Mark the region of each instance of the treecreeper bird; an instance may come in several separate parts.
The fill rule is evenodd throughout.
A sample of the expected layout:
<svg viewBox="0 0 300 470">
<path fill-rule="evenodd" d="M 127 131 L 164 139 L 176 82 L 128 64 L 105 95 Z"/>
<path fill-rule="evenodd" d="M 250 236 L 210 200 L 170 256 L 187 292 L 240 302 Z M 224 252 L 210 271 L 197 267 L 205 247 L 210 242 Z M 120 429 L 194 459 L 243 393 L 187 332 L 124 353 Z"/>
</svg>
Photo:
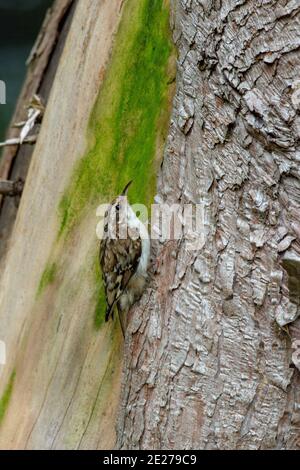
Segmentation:
<svg viewBox="0 0 300 470">
<path fill-rule="evenodd" d="M 145 288 L 147 279 L 147 273 L 150 251 L 150 243 L 148 231 L 145 225 L 139 220 L 128 201 L 127 193 L 132 180 L 126 186 L 121 194 L 112 201 L 105 214 L 104 221 L 104 229 L 100 247 L 100 263 L 106 296 L 107 306 L 105 317 L 105 321 L 109 321 L 110 315 L 113 319 L 113 314 L 115 307 L 117 308 L 121 326 L 124 337 L 126 328 L 125 324 L 127 319 L 125 316 L 130 308 L 141 296 Z"/>
</svg>

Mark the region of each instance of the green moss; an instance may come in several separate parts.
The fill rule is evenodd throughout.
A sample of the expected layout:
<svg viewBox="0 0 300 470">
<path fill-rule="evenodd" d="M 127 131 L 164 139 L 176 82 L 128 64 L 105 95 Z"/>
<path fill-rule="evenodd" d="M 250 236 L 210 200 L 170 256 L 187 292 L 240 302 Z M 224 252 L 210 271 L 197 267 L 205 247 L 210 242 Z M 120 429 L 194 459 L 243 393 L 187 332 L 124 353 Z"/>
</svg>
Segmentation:
<svg viewBox="0 0 300 470">
<path fill-rule="evenodd" d="M 170 58 L 174 50 L 170 39 L 168 2 L 161 0 L 127 0 L 117 36 L 110 64 L 107 70 L 105 79 L 90 119 L 88 133 L 89 148 L 74 170 L 70 183 L 59 205 L 60 223 L 59 235 L 69 233 L 85 211 L 93 209 L 96 205 L 106 202 L 119 193 L 130 179 L 135 180 L 129 192 L 132 201 L 149 205 L 154 195 L 158 165 L 156 154 L 157 146 L 165 137 L 169 116 L 169 85 L 174 77 L 174 71 L 170 67 Z"/>
<path fill-rule="evenodd" d="M 37 291 L 37 297 L 39 297 L 48 285 L 52 284 L 54 282 L 57 272 L 57 265 L 56 263 L 52 263 L 47 265 L 41 277 Z"/>
<path fill-rule="evenodd" d="M 11 375 L 8 383 L 0 400 L 0 424 L 1 424 L 10 401 L 11 396 L 13 388 L 14 381 L 15 379 L 16 373 L 14 370 Z"/>
</svg>

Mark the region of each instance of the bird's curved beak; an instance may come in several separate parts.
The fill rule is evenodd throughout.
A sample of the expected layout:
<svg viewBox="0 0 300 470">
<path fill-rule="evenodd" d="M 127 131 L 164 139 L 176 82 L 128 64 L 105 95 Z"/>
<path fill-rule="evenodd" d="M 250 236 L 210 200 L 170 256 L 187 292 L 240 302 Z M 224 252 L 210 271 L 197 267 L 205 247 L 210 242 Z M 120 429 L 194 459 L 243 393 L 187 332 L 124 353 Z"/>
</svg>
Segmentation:
<svg viewBox="0 0 300 470">
<path fill-rule="evenodd" d="M 122 196 L 126 196 L 129 188 L 133 181 L 132 180 L 128 182 L 123 191 L 121 194 Z"/>
</svg>

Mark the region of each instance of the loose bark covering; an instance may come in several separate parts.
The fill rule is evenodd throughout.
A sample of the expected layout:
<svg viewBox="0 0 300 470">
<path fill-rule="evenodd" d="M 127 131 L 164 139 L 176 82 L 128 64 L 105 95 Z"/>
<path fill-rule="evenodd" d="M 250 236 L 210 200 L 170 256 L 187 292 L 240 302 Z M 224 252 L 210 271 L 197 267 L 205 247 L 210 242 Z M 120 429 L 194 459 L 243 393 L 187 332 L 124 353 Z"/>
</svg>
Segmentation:
<svg viewBox="0 0 300 470">
<path fill-rule="evenodd" d="M 300 259 L 299 102 L 297 95 L 300 66 L 299 51 L 300 37 L 299 4 L 293 1 L 219 1 L 173 0 L 172 5 L 172 25 L 174 38 L 179 50 L 177 90 L 163 166 L 159 178 L 159 199 L 169 203 L 202 203 L 205 215 L 205 244 L 200 251 L 187 251 L 184 237 L 180 242 L 170 241 L 154 246 L 158 268 L 139 308 L 132 312 L 128 335 L 118 436 L 118 448 L 179 449 L 268 449 L 299 448 L 300 402 L 299 373 L 292 361 L 291 345 L 299 336 L 299 273 Z M 291 322 L 289 330 L 279 328 Z"/>
</svg>

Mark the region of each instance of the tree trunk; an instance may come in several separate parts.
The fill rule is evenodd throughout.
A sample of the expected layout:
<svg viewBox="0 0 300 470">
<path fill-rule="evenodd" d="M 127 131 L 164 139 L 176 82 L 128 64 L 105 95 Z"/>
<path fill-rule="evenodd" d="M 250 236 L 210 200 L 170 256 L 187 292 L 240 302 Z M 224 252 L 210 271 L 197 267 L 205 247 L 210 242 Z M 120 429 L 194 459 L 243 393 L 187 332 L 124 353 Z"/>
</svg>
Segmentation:
<svg viewBox="0 0 300 470">
<path fill-rule="evenodd" d="M 295 449 L 300 446 L 300 384 L 297 357 L 292 350 L 300 336 L 299 309 L 300 250 L 299 111 L 300 37 L 299 4 L 293 1 L 210 1 L 182 0 L 172 2 L 172 26 L 174 39 L 179 50 L 177 89 L 163 165 L 159 177 L 158 199 L 168 203 L 201 204 L 205 214 L 205 244 L 200 251 L 188 251 L 186 239 L 158 244 L 154 248 L 159 267 L 152 275 L 151 284 L 140 305 L 132 314 L 127 339 L 117 446 L 123 449 Z"/>
<path fill-rule="evenodd" d="M 122 0 L 77 0 L 56 1 L 38 41 L 14 122 L 24 119 L 23 107 L 32 97 L 32 93 L 39 93 L 47 105 L 37 142 L 29 159 L 27 146 L 21 146 L 14 163 L 19 168 L 17 173 L 11 169 L 11 160 L 15 157 L 16 149 L 7 148 L 1 162 L 0 175 L 6 179 L 9 174 L 18 177 L 20 168 L 26 175 L 25 187 L 11 235 L 0 236 L 1 249 L 0 298 L 0 449 L 97 449 L 113 447 L 115 442 L 115 418 L 118 402 L 121 365 L 121 333 L 110 324 L 104 328 L 96 327 L 95 314 L 98 302 L 99 280 L 95 266 L 99 244 L 96 235 L 96 206 L 87 204 L 88 219 L 76 225 L 70 237 L 58 237 L 58 208 L 77 162 L 81 159 L 88 144 L 87 130 L 95 102 L 102 85 L 122 11 Z M 10 200 L 5 198 L 1 218 L 4 226 L 7 221 L 5 207 Z M 24 169 L 23 156 L 30 165 L 28 173 Z M 9 220 L 10 227 L 16 214 L 16 208 Z M 6 362 L 1 360 L 5 349 Z"/>
<path fill-rule="evenodd" d="M 59 59 L 64 43 L 75 4 L 74 0 L 56 0 L 48 11 L 38 37 L 27 62 L 28 72 L 7 134 L 9 145 L 0 145 L 1 156 L 0 161 L 0 178 L 20 179 L 25 182 L 34 146 L 25 144 L 35 144 L 37 136 L 31 135 L 26 138 L 23 145 L 19 145 L 20 128 L 16 128 L 13 124 L 27 120 L 27 108 L 34 95 L 38 93 L 43 99 L 43 103 L 47 103 Z M 4 256 L 7 250 L 18 208 L 16 201 L 9 198 L 4 198 L 0 193 L 0 272 L 4 263 Z M 32 131 L 36 132 L 36 125 Z"/>
<path fill-rule="evenodd" d="M 27 102 L 33 92 L 47 90 L 46 110 L 31 161 L 16 221 L 11 235 L 5 237 L 5 264 L 0 274 L 0 346 L 7 362 L 0 365 L 0 449 L 243 449 L 295 449 L 300 446 L 299 311 L 300 274 L 299 89 L 299 8 L 295 1 L 227 1 L 173 0 L 171 4 L 171 28 L 178 51 L 177 86 L 174 101 L 174 50 L 167 30 L 169 1 L 165 0 L 66 0 L 57 2 L 49 29 L 52 42 L 43 41 L 33 58 L 37 70 L 23 92 Z M 152 202 L 159 167 L 157 202 L 200 205 L 204 215 L 201 249 L 191 250 L 187 238 L 153 242 L 149 285 L 140 302 L 131 309 L 125 346 L 117 319 L 105 324 L 103 294 L 97 262 L 99 243 L 96 236 L 96 208 L 118 194 L 129 178 L 134 180 L 130 196 L 134 202 L 148 204 Z M 14 180 L 23 175 L 11 168 L 17 148 L 8 148 L 0 170 L 1 178 Z M 57 44 L 55 38 L 62 27 L 64 32 Z M 17 211 L 13 208 L 9 232 Z"/>
</svg>

